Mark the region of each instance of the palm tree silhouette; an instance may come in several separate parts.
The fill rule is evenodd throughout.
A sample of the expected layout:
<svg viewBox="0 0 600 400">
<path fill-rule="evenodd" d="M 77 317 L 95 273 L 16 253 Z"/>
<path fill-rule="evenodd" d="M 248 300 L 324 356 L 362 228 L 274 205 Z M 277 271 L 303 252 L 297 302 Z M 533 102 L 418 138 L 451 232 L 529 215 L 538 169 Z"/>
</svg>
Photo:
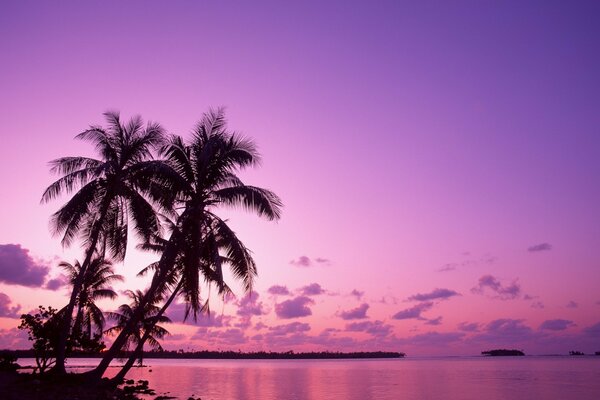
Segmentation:
<svg viewBox="0 0 600 400">
<path fill-rule="evenodd" d="M 129 219 L 133 219 L 135 232 L 145 239 L 160 232 L 160 225 L 153 208 L 146 198 L 160 202 L 160 190 L 155 179 L 164 163 L 151 160 L 151 151 L 163 143 L 163 129 L 159 124 L 149 123 L 145 128 L 140 117 L 133 118 L 126 124 L 122 124 L 118 112 L 106 112 L 108 128 L 93 126 L 75 137 L 93 143 L 100 158 L 78 157 L 64 157 L 50 161 L 51 171 L 63 176 L 45 190 L 42 196 L 42 202 L 47 202 L 61 195 L 76 192 L 50 219 L 55 234 L 62 235 L 62 244 L 67 247 L 76 239 L 81 239 L 85 247 L 85 258 L 73 283 L 73 288 L 61 327 L 55 372 L 65 373 L 64 365 L 66 344 L 71 325 L 73 310 L 81 289 L 86 272 L 94 255 L 103 257 L 107 254 L 117 262 L 125 257 Z"/>
<path fill-rule="evenodd" d="M 195 317 L 202 310 L 203 304 L 200 298 L 199 286 L 202 275 L 211 282 L 222 282 L 222 261 L 218 256 L 220 249 L 224 251 L 225 257 L 237 261 L 230 264 L 234 277 L 242 280 L 246 291 L 250 291 L 256 274 L 256 267 L 249 252 L 237 238 L 226 222 L 213 213 L 216 208 L 223 206 L 243 207 L 269 220 L 276 220 L 280 218 L 282 204 L 280 199 L 270 190 L 244 184 L 236 173 L 245 168 L 259 165 L 260 158 L 253 142 L 227 130 L 223 110 L 206 112 L 195 128 L 192 140 L 187 144 L 178 136 L 172 137 L 162 151 L 166 162 L 177 175 L 162 183 L 169 187 L 161 204 L 171 204 L 176 226 L 165 246 L 144 301 L 152 301 L 162 294 L 174 269 L 179 269 L 184 277 L 182 283 L 189 312 Z M 99 379 L 125 342 L 141 313 L 138 313 L 121 332 L 96 369 L 89 374 Z M 218 230 L 222 242 L 218 245 L 212 244 L 206 239 Z M 227 290 L 226 285 L 217 283 L 220 292 Z"/>
<path fill-rule="evenodd" d="M 104 314 L 96 304 L 96 301 L 103 299 L 115 299 L 118 295 L 109 285 L 117 281 L 123 281 L 123 276 L 114 274 L 111 262 L 100 258 L 95 258 L 91 262 L 84 276 L 81 290 L 77 298 L 76 303 L 77 310 L 74 324 L 72 330 L 72 337 L 79 340 L 82 344 L 93 341 L 101 337 L 104 331 L 105 323 Z M 78 260 L 73 264 L 64 261 L 59 264 L 66 272 L 72 286 L 81 274 L 81 265 Z"/>
<path fill-rule="evenodd" d="M 162 347 L 158 340 L 169 334 L 167 330 L 157 323 L 171 323 L 170 319 L 163 315 L 159 315 L 160 309 L 159 307 L 149 302 L 142 302 L 145 294 L 139 290 L 134 291 L 128 290 L 124 293 L 132 299 L 132 303 L 119 306 L 118 312 L 108 312 L 106 315 L 117 323 L 113 326 L 105 331 L 108 335 L 122 332 L 139 309 L 143 317 L 134 323 L 134 328 L 128 337 L 124 347 L 127 350 L 131 348 L 135 349 L 134 354 L 139 361 L 141 366 L 142 360 L 144 341 L 148 343 L 152 349 L 162 351 Z M 142 341 L 143 336 L 146 340 Z"/>
</svg>

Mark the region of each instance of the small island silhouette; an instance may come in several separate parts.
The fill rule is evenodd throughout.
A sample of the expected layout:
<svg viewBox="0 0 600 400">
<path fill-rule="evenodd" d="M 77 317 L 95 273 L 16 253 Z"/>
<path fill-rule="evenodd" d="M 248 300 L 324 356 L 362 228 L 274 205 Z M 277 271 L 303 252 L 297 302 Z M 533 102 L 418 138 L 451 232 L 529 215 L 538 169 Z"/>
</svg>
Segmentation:
<svg viewBox="0 0 600 400">
<path fill-rule="evenodd" d="M 499 356 L 523 356 L 526 354 L 522 351 L 520 350 L 510 349 L 512 350 L 504 349 L 496 349 L 492 350 L 482 351 L 481 354 L 485 356 L 490 356 L 494 357 Z"/>
</svg>

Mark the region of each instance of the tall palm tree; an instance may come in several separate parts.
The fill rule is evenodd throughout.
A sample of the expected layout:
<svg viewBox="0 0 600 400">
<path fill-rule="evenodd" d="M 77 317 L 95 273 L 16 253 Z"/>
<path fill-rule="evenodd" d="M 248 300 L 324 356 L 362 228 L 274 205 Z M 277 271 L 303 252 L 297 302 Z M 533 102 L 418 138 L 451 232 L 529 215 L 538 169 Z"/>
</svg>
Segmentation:
<svg viewBox="0 0 600 400">
<path fill-rule="evenodd" d="M 205 114 L 195 128 L 192 140 L 187 145 L 181 137 L 172 137 L 163 149 L 166 163 L 178 174 L 162 184 L 171 186 L 163 199 L 163 204 L 170 204 L 176 212 L 176 229 L 172 232 L 156 268 L 151 285 L 146 295 L 148 300 L 153 299 L 163 291 L 170 272 L 178 265 L 183 265 L 182 273 L 187 275 L 183 290 L 192 315 L 196 315 L 202 308 L 198 287 L 200 274 L 222 280 L 222 267 L 218 257 L 214 257 L 218 252 L 219 246 L 209 246 L 207 233 L 218 227 L 222 235 L 236 236 L 223 220 L 217 217 L 214 211 L 221 206 L 240 206 L 270 220 L 280 219 L 282 201 L 270 190 L 244 184 L 236 173 L 245 168 L 259 165 L 260 158 L 253 142 L 227 130 L 223 110 L 211 111 Z M 238 241 L 234 244 L 221 246 L 228 257 L 246 261 L 231 264 L 234 277 L 242 280 L 246 291 L 250 291 L 256 274 L 256 267 L 247 249 Z M 134 321 L 120 332 L 98 367 L 90 374 L 99 379 L 125 342 Z M 213 261 L 207 264 L 204 255 L 209 250 L 213 255 Z"/>
<path fill-rule="evenodd" d="M 164 163 L 152 160 L 152 150 L 163 143 L 163 129 L 159 124 L 149 123 L 145 128 L 140 117 L 135 117 L 125 124 L 121 123 L 119 113 L 106 112 L 107 128 L 93 126 L 75 137 L 93 143 L 101 158 L 77 157 L 64 157 L 50 161 L 51 171 L 62 176 L 44 191 L 41 202 L 47 202 L 61 195 L 75 192 L 71 199 L 52 216 L 51 221 L 55 234 L 62 235 L 63 246 L 69 246 L 75 239 L 81 239 L 85 248 L 85 257 L 75 281 L 61 328 L 55 372 L 65 373 L 64 365 L 66 344 L 71 325 L 73 310 L 83 283 L 83 278 L 94 255 L 108 256 L 120 262 L 125 256 L 129 219 L 133 219 L 135 232 L 145 239 L 160 232 L 160 224 L 148 199 L 161 202 L 155 179 Z"/>
<path fill-rule="evenodd" d="M 128 337 L 123 349 L 128 350 L 133 347 L 141 365 L 142 361 L 143 347 L 142 337 L 146 337 L 146 342 L 155 350 L 162 350 L 162 345 L 157 341 L 170 333 L 157 323 L 170 323 L 171 321 L 167 316 L 159 315 L 160 307 L 148 301 L 143 302 L 145 294 L 139 290 L 135 291 L 127 290 L 126 295 L 132 299 L 132 304 L 123 304 L 119 307 L 118 312 L 111 312 L 107 313 L 108 317 L 116 322 L 116 324 L 104 332 L 111 335 L 123 331 L 128 324 L 134 317 L 137 311 L 141 310 L 142 318 L 135 322 L 134 328 Z"/>
<path fill-rule="evenodd" d="M 91 262 L 84 276 L 81 290 L 77 298 L 76 305 L 77 309 L 72 331 L 73 338 L 83 342 L 92 341 L 100 337 L 104 331 L 105 323 L 104 314 L 95 302 L 101 299 L 109 299 L 113 300 L 117 297 L 117 293 L 108 285 L 118 281 L 123 281 L 123 277 L 114 273 L 111 262 L 101 258 L 95 258 Z M 81 265 L 78 260 L 73 264 L 64 261 L 59 264 L 66 272 L 72 286 L 81 274 Z"/>
</svg>

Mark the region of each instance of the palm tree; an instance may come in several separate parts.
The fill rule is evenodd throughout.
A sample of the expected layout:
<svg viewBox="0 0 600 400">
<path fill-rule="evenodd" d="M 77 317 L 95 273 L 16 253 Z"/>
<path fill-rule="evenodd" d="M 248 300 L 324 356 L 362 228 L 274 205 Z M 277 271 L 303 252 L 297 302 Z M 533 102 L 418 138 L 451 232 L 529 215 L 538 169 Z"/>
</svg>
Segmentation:
<svg viewBox="0 0 600 400">
<path fill-rule="evenodd" d="M 226 225 L 216 223 L 203 237 L 203 251 L 201 255 L 200 269 L 183 263 L 180 257 L 176 263 L 175 267 L 171 270 L 165 281 L 165 285 L 171 292 L 167 300 L 163 305 L 156 316 L 162 316 L 177 296 L 183 294 L 186 300 L 186 309 L 184 320 L 189 317 L 191 308 L 189 299 L 193 297 L 199 300 L 200 285 L 198 285 L 202 276 L 209 291 L 213 284 L 217 289 L 219 294 L 223 296 L 232 292 L 224 280 L 221 267 L 228 263 L 234 270 L 241 271 L 245 277 L 250 271 L 255 271 L 255 264 L 249 252 L 234 233 L 230 231 Z M 144 343 L 149 337 L 150 330 L 146 330 L 145 334 L 138 343 L 138 348 L 130 356 L 128 360 L 121 370 L 113 379 L 116 383 L 122 380 L 133 365 L 139 354 Z M 159 252 L 163 251 L 168 244 L 166 240 L 158 237 L 152 242 L 146 243 L 140 246 L 144 249 Z M 138 273 L 141 277 L 151 270 L 155 270 L 159 263 L 153 263 Z M 210 312 L 208 295 L 202 305 L 200 311 Z M 166 221 L 172 229 L 177 229 L 171 221 Z M 198 313 L 193 313 L 193 318 L 196 319 Z M 199 292 L 193 296 L 189 292 Z M 221 255 L 220 250 L 228 255 Z"/>
<path fill-rule="evenodd" d="M 167 164 L 178 174 L 162 184 L 170 186 L 163 199 L 163 204 L 170 204 L 176 212 L 176 229 L 172 232 L 158 263 L 149 289 L 146 295 L 148 301 L 162 294 L 171 271 L 177 267 L 185 277 L 183 290 L 190 312 L 194 316 L 203 309 L 199 289 L 200 276 L 208 277 L 210 281 L 222 281 L 222 263 L 217 255 L 219 249 L 225 250 L 225 256 L 242 262 L 230 263 L 234 277 L 242 280 L 246 291 L 250 291 L 256 274 L 256 267 L 248 251 L 241 243 L 227 224 L 214 213 L 215 209 L 222 206 L 241 206 L 269 220 L 276 220 L 280 218 L 282 204 L 279 198 L 269 190 L 244 184 L 236 173 L 244 168 L 258 165 L 260 161 L 254 142 L 226 130 L 223 110 L 207 112 L 196 126 L 191 142 L 186 145 L 181 137 L 173 136 L 162 151 Z M 125 342 L 138 314 L 121 332 L 98 366 L 90 375 L 99 379 Z M 231 239 L 229 244 L 224 243 L 220 246 L 211 246 L 206 239 L 217 228 L 222 237 Z M 204 255 L 211 251 L 212 257 L 209 263 Z M 219 290 L 226 290 L 223 284 Z"/>
<path fill-rule="evenodd" d="M 105 326 L 105 321 L 104 314 L 96 304 L 96 301 L 103 299 L 115 299 L 118 295 L 109 285 L 117 281 L 123 281 L 123 276 L 114 274 L 111 261 L 100 258 L 95 258 L 91 262 L 84 276 L 81 290 L 77 298 L 76 305 L 77 309 L 72 336 L 82 343 L 91 342 L 101 337 Z M 64 261 L 59 264 L 66 272 L 72 286 L 81 274 L 81 264 L 77 261 L 73 264 Z"/>
<path fill-rule="evenodd" d="M 145 239 L 160 232 L 160 225 L 153 208 L 146 198 L 161 202 L 156 177 L 164 163 L 151 160 L 151 151 L 163 143 L 163 129 L 159 124 L 149 123 L 145 128 L 140 117 L 133 118 L 126 124 L 122 124 L 118 112 L 106 112 L 108 128 L 93 126 L 75 137 L 93 143 L 101 158 L 77 157 L 63 157 L 50 162 L 51 171 L 63 176 L 45 190 L 41 202 L 47 202 L 61 195 L 76 192 L 66 204 L 53 214 L 51 221 L 55 234 L 62 235 L 62 244 L 67 247 L 76 239 L 81 239 L 85 247 L 85 258 L 73 283 L 73 288 L 61 328 L 55 372 L 65 373 L 64 365 L 66 344 L 71 325 L 73 310 L 83 283 L 83 278 L 95 254 L 103 257 L 107 254 L 117 262 L 124 258 L 126 249 L 129 217 L 133 220 L 135 232 Z"/>
<path fill-rule="evenodd" d="M 132 299 L 131 305 L 127 304 L 123 304 L 119 307 L 118 312 L 111 312 L 107 313 L 108 317 L 116 322 L 114 326 L 106 330 L 105 333 L 112 334 L 122 332 L 128 324 L 134 317 L 137 311 L 141 310 L 142 318 L 135 322 L 134 327 L 125 344 L 124 349 L 134 348 L 134 355 L 133 359 L 139 359 L 140 366 L 142 364 L 143 346 L 146 341 L 152 349 L 162 351 L 163 349 L 158 340 L 169 334 L 167 330 L 157 323 L 170 323 L 171 321 L 168 317 L 159 314 L 161 308 L 150 302 L 143 302 L 145 294 L 139 290 L 135 291 L 127 290 L 126 295 Z M 132 363 L 127 370 L 134 364 Z M 145 340 L 141 341 L 144 336 Z"/>
</svg>

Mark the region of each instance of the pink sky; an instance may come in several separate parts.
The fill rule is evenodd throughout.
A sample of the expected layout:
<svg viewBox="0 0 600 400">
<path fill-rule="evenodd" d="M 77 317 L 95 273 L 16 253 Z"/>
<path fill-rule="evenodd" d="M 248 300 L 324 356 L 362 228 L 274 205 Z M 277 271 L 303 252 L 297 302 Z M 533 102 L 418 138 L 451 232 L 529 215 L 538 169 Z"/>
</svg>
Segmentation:
<svg viewBox="0 0 600 400">
<path fill-rule="evenodd" d="M 223 210 L 238 234 L 253 252 L 259 268 L 255 297 L 248 300 L 237 286 L 238 299 L 225 304 L 214 298 L 215 321 L 172 325 L 166 348 L 272 350 L 398 350 L 413 355 L 477 353 L 491 347 L 515 347 L 536 354 L 600 351 L 600 183 L 600 99 L 598 2 L 502 2 L 327 2 L 264 2 L 245 4 L 179 1 L 173 2 L 34 3 L 5 0 L 0 6 L 0 180 L 2 187 L 0 214 L 0 348 L 29 346 L 22 333 L 17 332 L 18 315 L 42 304 L 58 307 L 66 303 L 66 289 L 50 290 L 47 283 L 58 276 L 57 262 L 82 258 L 79 247 L 65 249 L 49 234 L 48 219 L 62 201 L 40 206 L 41 193 L 56 177 L 49 175 L 47 162 L 62 155 L 92 155 L 93 148 L 72 138 L 91 124 L 103 123 L 102 112 L 110 109 L 162 123 L 171 132 L 186 136 L 206 109 L 225 105 L 230 127 L 255 139 L 264 158 L 262 168 L 242 174 L 246 182 L 274 190 L 285 201 L 284 215 L 279 223 L 270 223 L 239 211 Z M 146 285 L 134 275 L 154 258 L 135 251 L 133 242 L 126 261 L 115 268 L 128 279 L 118 290 Z M 284 286 L 290 294 L 269 294 L 274 285 Z M 127 300 L 122 295 L 117 302 L 103 304 L 108 311 Z"/>
</svg>

